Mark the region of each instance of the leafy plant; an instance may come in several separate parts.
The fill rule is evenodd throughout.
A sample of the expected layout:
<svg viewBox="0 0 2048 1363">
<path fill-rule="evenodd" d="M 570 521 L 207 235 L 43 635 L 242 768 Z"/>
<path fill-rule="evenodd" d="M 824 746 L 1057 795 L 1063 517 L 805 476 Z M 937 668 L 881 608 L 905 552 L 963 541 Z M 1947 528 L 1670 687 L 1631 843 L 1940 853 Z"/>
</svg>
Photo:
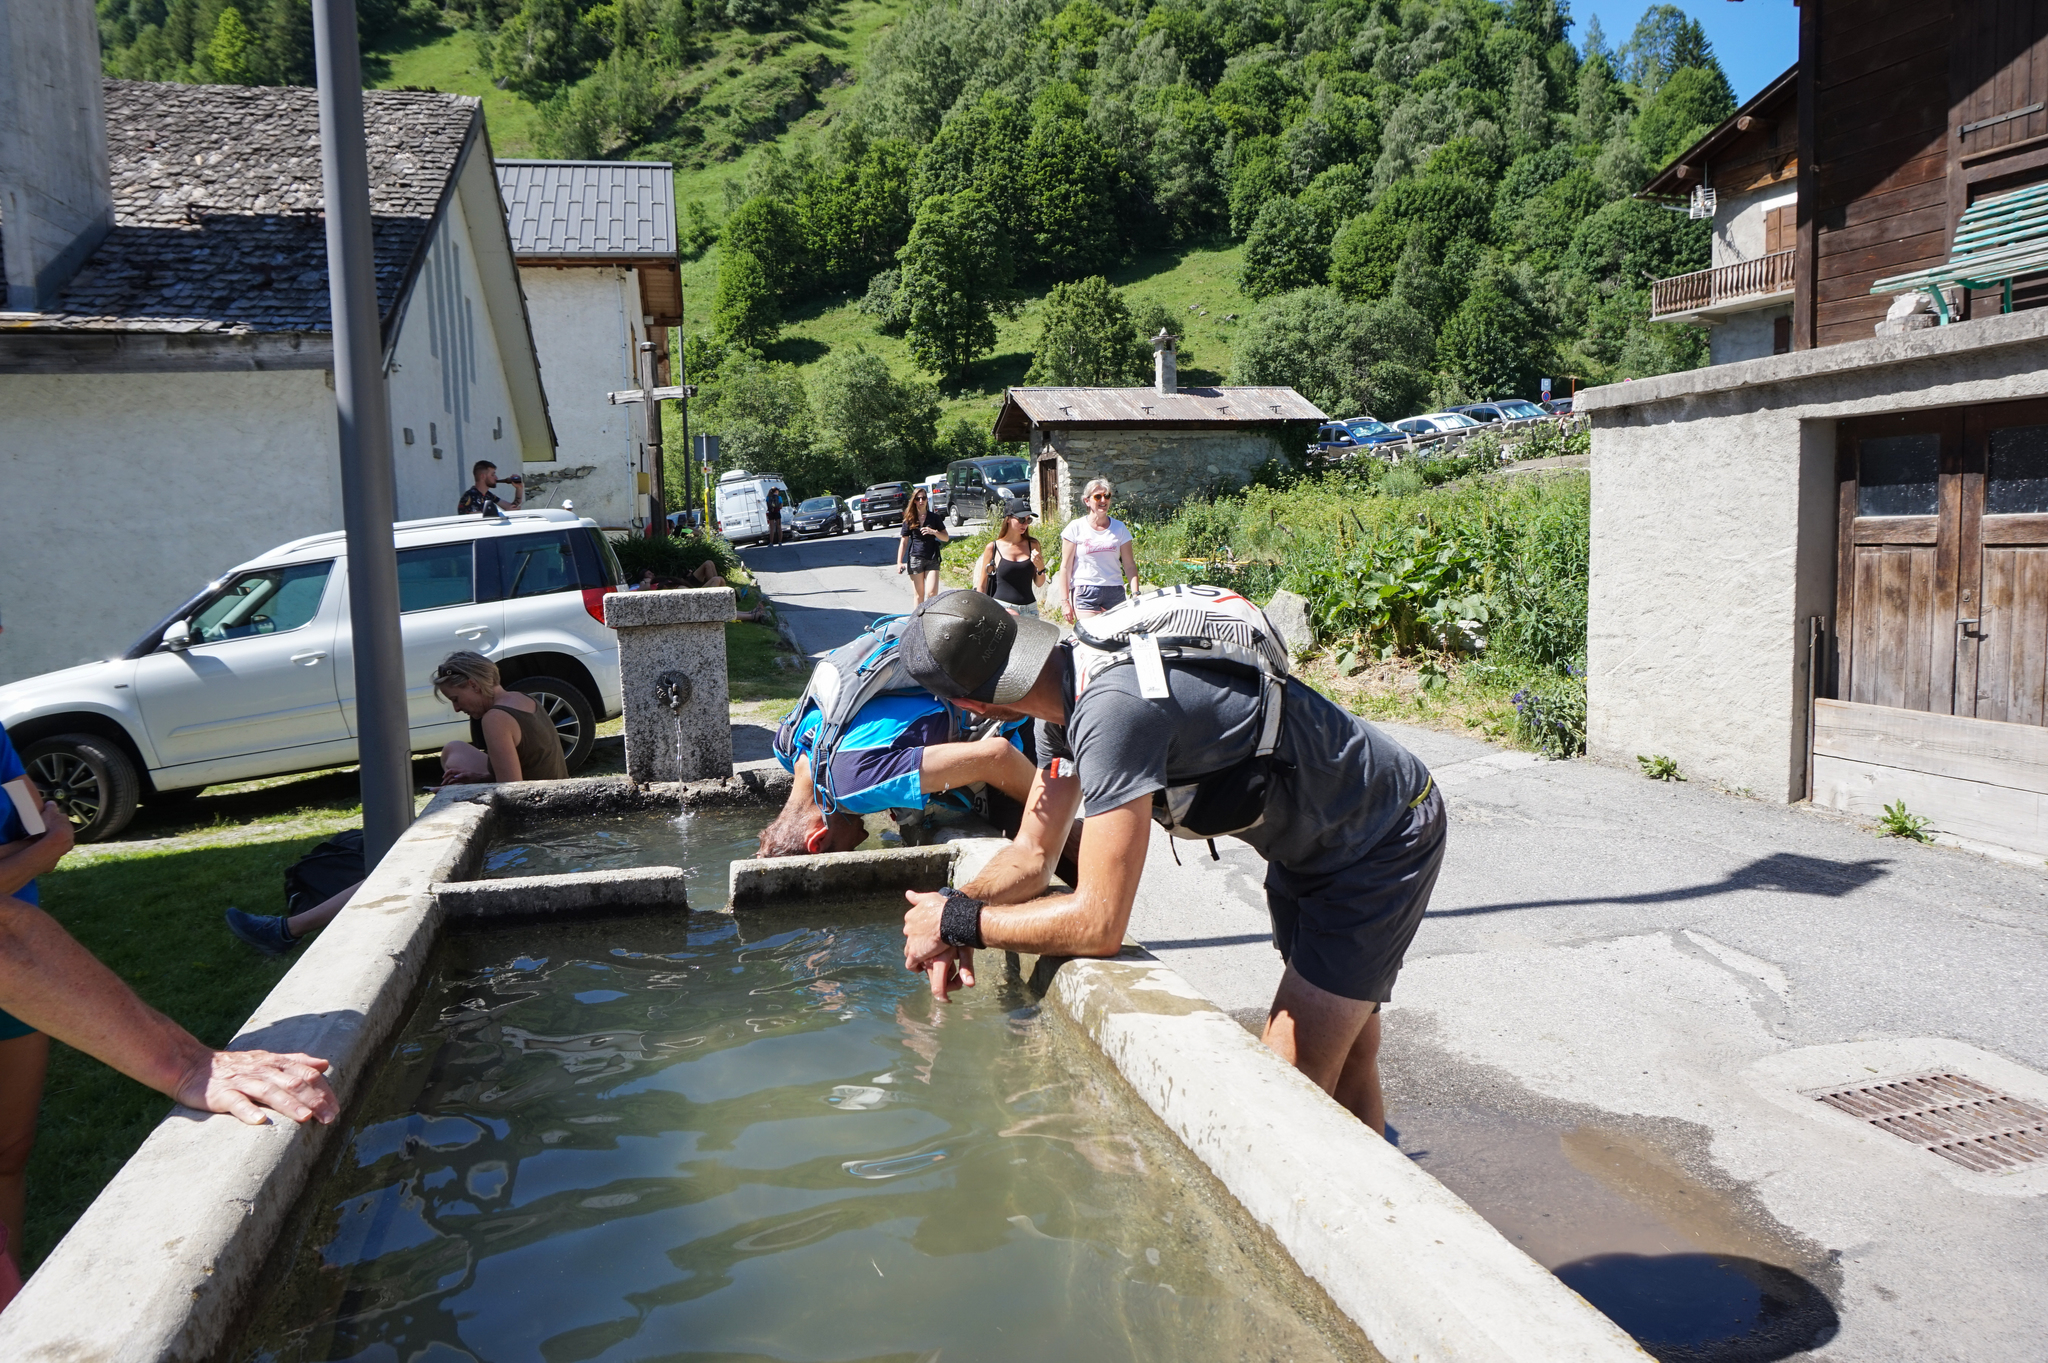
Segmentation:
<svg viewBox="0 0 2048 1363">
<path fill-rule="evenodd" d="M 661 578 L 684 578 L 696 572 L 707 559 L 717 563 L 717 573 L 730 579 L 741 566 L 737 552 L 731 544 L 721 537 L 699 534 L 653 539 L 637 535 L 612 536 L 612 546 L 629 583 L 638 580 L 644 571 L 651 569 Z"/>
<path fill-rule="evenodd" d="M 1885 806 L 1877 822 L 1880 830 L 1880 836 L 1903 838 L 1922 843 L 1932 843 L 1932 836 L 1925 831 L 1930 825 L 1929 819 L 1909 813 L 1901 798 Z"/>
<path fill-rule="evenodd" d="M 1638 755 L 1636 759 L 1648 779 L 1670 782 L 1682 782 L 1687 779 L 1680 772 L 1677 762 L 1668 756 L 1662 755 Z"/>
<path fill-rule="evenodd" d="M 1517 713 L 1516 728 L 1518 736 L 1545 756 L 1557 759 L 1577 756 L 1584 752 L 1586 736 L 1586 699 L 1583 675 L 1564 673 L 1535 681 L 1517 691 L 1511 699 Z"/>
</svg>

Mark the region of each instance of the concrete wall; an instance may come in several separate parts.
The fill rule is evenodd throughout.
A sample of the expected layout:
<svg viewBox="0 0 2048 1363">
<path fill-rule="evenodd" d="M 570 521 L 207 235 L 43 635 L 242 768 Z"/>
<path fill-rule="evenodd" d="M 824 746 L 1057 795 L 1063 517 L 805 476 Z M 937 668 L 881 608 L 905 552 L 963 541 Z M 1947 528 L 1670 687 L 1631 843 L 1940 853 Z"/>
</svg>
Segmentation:
<svg viewBox="0 0 2048 1363">
<path fill-rule="evenodd" d="M 1711 263 L 1715 267 L 1755 259 L 1767 254 L 1766 215 L 1768 210 L 1795 203 L 1797 194 L 1781 186 L 1774 186 L 1756 193 L 1718 198 L 1713 224 Z"/>
<path fill-rule="evenodd" d="M 1170 505 L 1221 482 L 1242 486 L 1263 463 L 1282 454 L 1278 441 L 1264 430 L 1232 427 L 1213 432 L 1198 430 L 1078 430 L 1050 428 L 1031 447 L 1038 458 L 1052 456 L 1059 460 L 1056 506 L 1039 510 L 1056 525 L 1079 513 L 1079 496 L 1091 479 L 1104 476 L 1115 486 L 1119 507 L 1135 510 Z M 1034 479 L 1034 501 L 1039 497 Z"/>
<path fill-rule="evenodd" d="M 1671 755 L 1686 773 L 1782 801 L 1803 797 L 1806 738 L 1805 634 L 1808 616 L 1834 616 L 1836 525 L 1834 454 L 1837 423 L 1845 417 L 2048 396 L 2048 311 L 2023 313 L 1581 391 L 1578 410 L 1591 418 L 1594 442 L 1589 613 L 1589 751 L 1595 758 L 1627 764 L 1638 754 Z"/>
<path fill-rule="evenodd" d="M 1776 319 L 1790 317 L 1792 309 L 1789 301 L 1748 312 L 1738 313 L 1712 321 L 1709 330 L 1710 364 L 1719 365 L 1772 356 L 1774 351 Z"/>
<path fill-rule="evenodd" d="M 341 516 L 334 396 L 325 370 L 0 378 L 0 595 L 0 683 L 107 656 L 125 648 L 189 594 L 233 565 L 288 540 L 339 527 Z"/>
<path fill-rule="evenodd" d="M 527 464 L 527 474 L 545 476 L 548 482 L 535 504 L 559 506 L 563 498 L 573 499 L 577 511 L 608 527 L 626 528 L 636 513 L 637 473 L 641 471 L 636 407 L 608 403 L 608 392 L 638 386 L 634 363 L 638 343 L 646 339 L 637 271 L 615 266 L 579 268 L 522 265 L 520 273 L 558 443 L 556 464 Z M 561 477 L 580 467 L 592 470 L 581 477 Z"/>
<path fill-rule="evenodd" d="M 0 310 L 35 311 L 46 306 L 111 227 L 113 218 L 96 14 L 89 0 L 46 0 L 42 4 L 0 3 L 0 221 L 5 223 L 5 279 L 0 281 Z"/>
<path fill-rule="evenodd" d="M 408 303 L 394 352 L 397 364 L 389 380 L 398 518 L 402 520 L 453 514 L 474 460 L 488 458 L 508 474 L 523 468 L 505 364 L 487 307 L 468 220 L 460 197 L 451 199 Z"/>
</svg>

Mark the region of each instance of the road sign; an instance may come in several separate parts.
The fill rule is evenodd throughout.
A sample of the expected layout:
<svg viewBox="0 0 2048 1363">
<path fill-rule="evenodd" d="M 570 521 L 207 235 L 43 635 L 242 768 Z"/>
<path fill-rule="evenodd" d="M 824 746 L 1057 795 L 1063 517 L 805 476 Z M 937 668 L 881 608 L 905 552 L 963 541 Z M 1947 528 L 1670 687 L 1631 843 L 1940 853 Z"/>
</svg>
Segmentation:
<svg viewBox="0 0 2048 1363">
<path fill-rule="evenodd" d="M 704 463 L 715 463 L 719 456 L 719 436 L 700 434 L 691 438 L 699 460 Z"/>
<path fill-rule="evenodd" d="M 1547 401 L 1551 400 L 1552 394 L 1552 381 L 1550 377 L 1545 377 L 1540 380 L 1542 400 Z"/>
</svg>

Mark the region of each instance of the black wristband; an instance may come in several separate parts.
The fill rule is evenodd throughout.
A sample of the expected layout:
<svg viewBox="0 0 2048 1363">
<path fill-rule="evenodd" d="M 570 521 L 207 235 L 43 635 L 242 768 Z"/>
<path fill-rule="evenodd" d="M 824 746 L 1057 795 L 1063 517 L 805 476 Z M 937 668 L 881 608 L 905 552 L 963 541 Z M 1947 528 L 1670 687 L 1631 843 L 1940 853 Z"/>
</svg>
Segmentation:
<svg viewBox="0 0 2048 1363">
<path fill-rule="evenodd" d="M 939 938 L 949 946 L 979 948 L 984 946 L 980 922 L 983 903 L 951 887 L 941 890 L 944 901 Z"/>
</svg>

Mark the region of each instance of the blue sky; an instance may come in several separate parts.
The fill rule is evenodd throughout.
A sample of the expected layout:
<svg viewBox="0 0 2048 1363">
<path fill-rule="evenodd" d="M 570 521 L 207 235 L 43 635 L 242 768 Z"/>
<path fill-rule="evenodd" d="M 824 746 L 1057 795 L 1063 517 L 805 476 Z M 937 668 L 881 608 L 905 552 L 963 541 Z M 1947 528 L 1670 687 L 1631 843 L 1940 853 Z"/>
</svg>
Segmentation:
<svg viewBox="0 0 2048 1363">
<path fill-rule="evenodd" d="M 1796 61 L 1798 10 L 1790 0 L 1675 0 L 1679 8 L 1701 23 L 1740 101 L 1745 101 Z M 1582 43 L 1587 22 L 1597 14 L 1610 47 L 1617 49 L 1626 41 L 1648 6 L 1648 0 L 1572 0 L 1569 11 L 1574 24 L 1569 34 L 1575 43 Z"/>
</svg>

